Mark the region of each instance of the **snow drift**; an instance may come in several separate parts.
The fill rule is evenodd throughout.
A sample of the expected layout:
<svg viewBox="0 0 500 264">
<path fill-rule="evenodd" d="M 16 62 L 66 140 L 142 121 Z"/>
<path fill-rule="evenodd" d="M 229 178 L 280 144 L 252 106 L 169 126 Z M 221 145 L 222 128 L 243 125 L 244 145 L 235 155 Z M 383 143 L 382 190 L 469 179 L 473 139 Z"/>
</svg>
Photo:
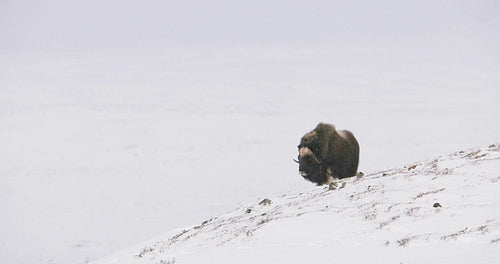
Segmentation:
<svg viewBox="0 0 500 264">
<path fill-rule="evenodd" d="M 338 262 L 365 263 L 500 263 L 500 199 L 498 195 L 500 180 L 500 144 L 460 151 L 447 156 L 411 164 L 404 167 L 370 173 L 362 177 L 354 177 L 339 181 L 335 190 L 322 186 L 298 193 L 290 193 L 270 199 L 259 199 L 227 214 L 215 217 L 197 225 L 171 231 L 155 239 L 97 261 L 93 264 L 130 263 L 165 264 L 170 263 L 330 263 Z"/>
</svg>

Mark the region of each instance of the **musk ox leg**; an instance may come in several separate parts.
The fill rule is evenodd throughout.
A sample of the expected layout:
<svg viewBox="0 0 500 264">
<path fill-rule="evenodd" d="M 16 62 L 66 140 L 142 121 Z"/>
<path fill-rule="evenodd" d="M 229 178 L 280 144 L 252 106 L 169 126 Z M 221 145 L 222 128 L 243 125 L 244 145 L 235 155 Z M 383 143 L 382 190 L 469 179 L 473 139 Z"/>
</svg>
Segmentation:
<svg viewBox="0 0 500 264">
<path fill-rule="evenodd" d="M 326 176 L 327 180 L 326 184 L 329 186 L 329 190 L 333 190 L 336 189 L 336 184 L 334 185 L 333 186 L 335 178 L 334 177 L 332 168 L 328 167 L 326 171 Z"/>
<path fill-rule="evenodd" d="M 329 175 L 327 175 L 327 180 L 326 184 L 330 185 L 334 180 L 333 176 Z"/>
<path fill-rule="evenodd" d="M 329 166 L 328 167 L 326 171 L 327 183 L 330 184 L 331 182 L 332 181 L 336 179 L 340 179 L 339 178 L 338 176 L 334 174 L 334 170 L 333 167 Z"/>
<path fill-rule="evenodd" d="M 326 175 L 329 176 L 333 177 L 334 176 L 333 172 L 333 168 L 330 166 L 329 166 L 326 171 Z"/>
</svg>

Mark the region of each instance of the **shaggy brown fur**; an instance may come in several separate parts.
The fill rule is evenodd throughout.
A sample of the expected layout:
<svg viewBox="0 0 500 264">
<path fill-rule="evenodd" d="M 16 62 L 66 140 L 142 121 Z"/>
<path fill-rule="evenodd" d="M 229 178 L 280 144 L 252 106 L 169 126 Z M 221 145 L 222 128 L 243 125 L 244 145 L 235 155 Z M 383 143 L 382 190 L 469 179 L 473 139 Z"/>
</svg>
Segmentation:
<svg viewBox="0 0 500 264">
<path fill-rule="evenodd" d="M 329 124 L 319 123 L 314 130 L 302 137 L 298 146 L 299 152 L 299 171 L 304 178 L 320 185 L 328 182 L 330 177 L 339 179 L 353 176 L 356 174 L 359 160 L 359 145 L 352 133 L 346 130 L 336 131 L 334 126 Z"/>
</svg>

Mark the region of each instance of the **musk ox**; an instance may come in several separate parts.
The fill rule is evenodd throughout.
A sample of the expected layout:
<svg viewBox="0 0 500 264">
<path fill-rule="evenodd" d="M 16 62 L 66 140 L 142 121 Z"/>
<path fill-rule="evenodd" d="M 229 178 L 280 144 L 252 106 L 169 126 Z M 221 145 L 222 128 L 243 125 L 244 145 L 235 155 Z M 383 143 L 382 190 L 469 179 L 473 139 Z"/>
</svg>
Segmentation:
<svg viewBox="0 0 500 264">
<path fill-rule="evenodd" d="M 356 175 L 359 161 L 359 145 L 352 133 L 346 130 L 339 130 L 338 132 L 332 124 L 319 123 L 314 130 L 302 137 L 298 149 L 299 151 L 298 160 L 294 160 L 299 164 L 299 172 L 305 179 L 320 185 L 331 182 L 335 178 L 340 179 Z"/>
</svg>

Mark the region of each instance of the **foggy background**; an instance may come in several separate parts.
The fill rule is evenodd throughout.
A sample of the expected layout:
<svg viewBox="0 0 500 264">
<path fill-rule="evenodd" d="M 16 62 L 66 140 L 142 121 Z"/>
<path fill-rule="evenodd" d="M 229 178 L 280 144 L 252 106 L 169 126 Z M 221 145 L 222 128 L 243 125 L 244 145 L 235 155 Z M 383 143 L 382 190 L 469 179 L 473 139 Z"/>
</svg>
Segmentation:
<svg viewBox="0 0 500 264">
<path fill-rule="evenodd" d="M 47 51 L 132 48 L 145 48 L 194 45 L 235 45 L 308 44 L 348 42 L 364 42 L 390 38 L 419 37 L 434 41 L 443 36 L 473 37 L 478 35 L 487 36 L 499 34 L 499 21 L 500 3 L 496 1 L 359 1 L 352 2 L 342 1 L 242 1 L 143 1 L 139 3 L 132 1 L 19 1 L 3 0 L 0 4 L 0 30 L 2 37 L 0 46 L 2 53 L 16 51 Z"/>
</svg>

